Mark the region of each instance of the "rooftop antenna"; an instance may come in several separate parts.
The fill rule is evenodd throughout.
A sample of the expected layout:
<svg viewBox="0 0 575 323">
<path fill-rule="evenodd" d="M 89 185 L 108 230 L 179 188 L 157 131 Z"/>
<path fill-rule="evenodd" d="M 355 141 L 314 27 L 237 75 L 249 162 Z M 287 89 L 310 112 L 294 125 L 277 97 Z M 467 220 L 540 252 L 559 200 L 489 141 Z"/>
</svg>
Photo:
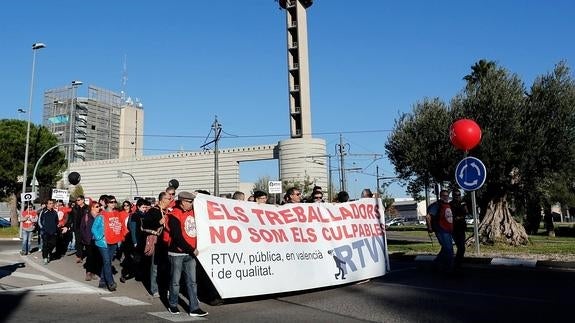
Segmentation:
<svg viewBox="0 0 575 323">
<path fill-rule="evenodd" d="M 126 90 L 128 78 L 127 65 L 127 54 L 124 54 L 123 63 L 122 75 L 121 82 L 121 95 L 122 101 L 125 101 L 126 99 L 127 93 L 126 95 Z"/>
</svg>

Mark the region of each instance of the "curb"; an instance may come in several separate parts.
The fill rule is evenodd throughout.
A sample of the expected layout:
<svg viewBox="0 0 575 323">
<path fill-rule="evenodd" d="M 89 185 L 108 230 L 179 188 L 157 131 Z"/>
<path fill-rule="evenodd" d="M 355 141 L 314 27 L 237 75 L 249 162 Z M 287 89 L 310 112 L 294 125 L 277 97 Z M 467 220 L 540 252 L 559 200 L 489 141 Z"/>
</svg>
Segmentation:
<svg viewBox="0 0 575 323">
<path fill-rule="evenodd" d="M 538 260 L 532 259 L 511 258 L 499 257 L 488 258 L 474 257 L 465 257 L 462 264 L 473 265 L 493 266 L 506 267 L 531 268 L 536 269 L 552 269 L 575 270 L 575 262 L 561 261 Z M 433 262 L 437 256 L 428 254 L 416 255 L 407 255 L 399 253 L 389 255 L 390 260 L 411 261 L 423 263 L 426 262 Z"/>
</svg>

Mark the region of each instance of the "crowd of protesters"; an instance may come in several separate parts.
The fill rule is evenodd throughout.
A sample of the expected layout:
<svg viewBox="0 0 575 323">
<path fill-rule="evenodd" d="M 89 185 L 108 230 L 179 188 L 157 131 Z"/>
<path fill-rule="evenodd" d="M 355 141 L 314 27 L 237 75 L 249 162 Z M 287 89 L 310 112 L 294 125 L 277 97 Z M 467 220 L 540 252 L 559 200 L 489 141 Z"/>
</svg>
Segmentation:
<svg viewBox="0 0 575 323">
<path fill-rule="evenodd" d="M 198 281 L 203 285 L 200 297 L 205 298 L 210 305 L 219 305 L 223 302 L 197 259 L 195 215 L 193 209 L 193 201 L 197 193 L 210 194 L 206 191 L 200 190 L 192 192 L 181 191 L 177 196 L 175 187 L 167 187 L 153 204 L 150 200 L 139 198 L 135 204 L 127 200 L 119 203 L 114 195 L 101 195 L 98 201 L 87 199 L 81 195 L 68 205 L 60 200 L 48 199 L 36 213 L 32 205 L 25 206 L 20 218 L 23 235 L 21 255 L 29 255 L 33 232 L 38 232 L 38 247 L 45 265 L 66 255 L 75 255 L 75 262 L 83 265 L 86 281 L 98 280 L 98 287 L 114 292 L 118 287 L 114 276 L 118 274 L 120 283 L 133 279 L 142 282 L 151 296 L 166 300 L 169 313 L 179 314 L 178 303 L 180 292 L 180 280 L 184 282 L 185 292 L 189 301 L 189 316 L 204 316 L 209 314 L 198 307 Z M 300 189 L 294 187 L 287 190 L 280 204 L 291 203 L 324 203 L 322 187 L 315 186 L 308 198 L 304 198 Z M 272 202 L 268 193 L 257 189 L 247 200 L 262 204 Z M 349 200 L 347 192 L 339 192 L 333 202 L 345 202 Z M 246 200 L 245 193 L 236 192 L 228 198 Z M 121 267 L 120 272 L 112 265 L 117 258 Z"/>
</svg>

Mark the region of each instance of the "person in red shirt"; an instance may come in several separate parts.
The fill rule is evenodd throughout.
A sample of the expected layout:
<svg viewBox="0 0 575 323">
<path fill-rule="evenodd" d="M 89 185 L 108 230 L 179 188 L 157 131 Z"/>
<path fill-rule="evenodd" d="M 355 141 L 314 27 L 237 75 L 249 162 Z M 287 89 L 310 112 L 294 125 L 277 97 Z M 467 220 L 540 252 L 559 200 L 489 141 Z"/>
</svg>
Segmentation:
<svg viewBox="0 0 575 323">
<path fill-rule="evenodd" d="M 102 256 L 103 266 L 100 278 L 99 287 L 102 288 L 108 287 L 109 291 L 115 291 L 116 287 L 111 270 L 111 263 L 115 256 L 118 245 L 120 243 L 124 240 L 127 232 L 127 228 L 123 221 L 121 213 L 116 208 L 117 202 L 115 196 L 109 195 L 106 199 L 107 209 L 99 211 L 102 217 L 103 227 L 103 241 L 96 243 Z"/>
<path fill-rule="evenodd" d="M 178 202 L 172 212 L 168 214 L 168 221 L 166 229 L 169 233 L 168 256 L 170 264 L 169 307 L 169 312 L 175 314 L 179 313 L 178 305 L 180 286 L 180 279 L 182 274 L 184 274 L 189 302 L 189 315 L 196 317 L 206 316 L 208 313 L 202 310 L 199 306 L 197 295 L 196 266 L 196 256 L 198 255 L 197 242 L 197 234 L 193 202 L 195 198 L 195 194 L 184 191 L 179 193 L 178 198 Z"/>
<path fill-rule="evenodd" d="M 26 205 L 19 219 L 22 230 L 22 249 L 20 253 L 22 255 L 28 255 L 30 251 L 30 241 L 33 233 L 36 227 L 38 220 L 38 216 L 32 205 Z"/>
<path fill-rule="evenodd" d="M 176 206 L 176 202 L 175 198 L 176 190 L 174 187 L 170 186 L 168 187 L 167 187 L 165 191 L 170 198 L 170 203 L 168 206 L 169 209 L 171 209 L 175 207 Z"/>
<path fill-rule="evenodd" d="M 66 205 L 62 200 L 58 200 L 55 209 L 58 215 L 58 223 L 59 233 L 57 241 L 56 250 L 56 256 L 64 256 L 68 250 L 68 246 L 72 238 L 72 233 L 70 229 L 70 224 L 68 220 L 69 213 L 71 212 L 71 208 Z"/>
</svg>

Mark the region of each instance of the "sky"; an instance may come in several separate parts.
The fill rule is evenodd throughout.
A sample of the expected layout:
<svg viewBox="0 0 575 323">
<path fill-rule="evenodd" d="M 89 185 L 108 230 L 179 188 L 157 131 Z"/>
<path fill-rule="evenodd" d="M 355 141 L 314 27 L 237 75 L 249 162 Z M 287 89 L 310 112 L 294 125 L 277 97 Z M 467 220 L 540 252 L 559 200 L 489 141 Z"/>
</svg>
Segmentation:
<svg viewBox="0 0 575 323">
<path fill-rule="evenodd" d="M 87 84 L 119 92 L 124 89 L 129 96 L 142 102 L 145 110 L 144 155 L 165 154 L 176 151 L 198 151 L 205 142 L 216 115 L 224 131 L 220 148 L 273 143 L 289 138 L 289 121 L 285 13 L 274 0 L 152 1 L 39 1 L 0 2 L 0 118 L 26 118 L 17 108 L 28 108 L 31 78 L 33 42 L 44 42 L 47 47 L 37 52 L 31 122 L 41 123 L 42 95 L 45 90 L 67 86 L 73 80 L 80 80 L 85 84 L 78 89 L 78 96 L 87 96 Z M 381 177 L 394 177 L 394 169 L 387 159 L 384 146 L 397 118 L 426 97 L 437 97 L 447 102 L 462 90 L 471 66 L 480 59 L 492 60 L 519 76 L 528 88 L 537 76 L 550 72 L 563 59 L 573 68 L 575 62 L 574 23 L 575 2 L 567 0 L 546 1 L 524 0 L 455 1 L 317 0 L 307 11 L 312 123 L 313 136 L 325 139 L 328 153 L 334 155 L 341 136 L 348 152 L 344 168 L 357 169 L 346 173 L 348 190 L 352 198 L 357 197 L 363 188 L 376 189 L 376 166 Z M 240 165 L 241 182 L 252 182 L 264 176 L 278 178 L 277 160 Z M 395 197 L 406 197 L 403 185 L 394 181 L 387 189 Z M 338 183 L 338 171 L 333 169 L 333 182 Z M 336 168 L 337 159 L 332 157 L 332 168 Z M 125 74 L 128 83 L 121 84 Z"/>
</svg>

